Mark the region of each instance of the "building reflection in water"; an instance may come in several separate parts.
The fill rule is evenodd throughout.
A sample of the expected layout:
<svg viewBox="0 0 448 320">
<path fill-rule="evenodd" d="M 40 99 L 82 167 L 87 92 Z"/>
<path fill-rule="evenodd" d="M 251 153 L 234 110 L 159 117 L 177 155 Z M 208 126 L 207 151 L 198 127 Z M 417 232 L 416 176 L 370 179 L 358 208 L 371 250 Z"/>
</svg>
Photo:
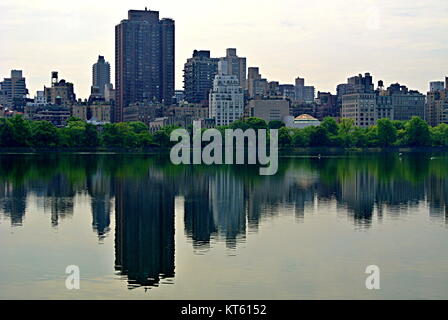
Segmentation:
<svg viewBox="0 0 448 320">
<path fill-rule="evenodd" d="M 99 169 L 95 172 L 87 177 L 87 190 L 91 198 L 92 224 L 93 229 L 97 234 L 100 241 L 106 237 L 110 230 L 110 218 L 112 201 L 113 193 L 112 195 L 111 176 L 105 174 L 102 169 Z"/>
<path fill-rule="evenodd" d="M 134 178 L 116 178 L 115 185 L 116 196 L 115 201 L 115 218 L 116 222 L 115 239 L 115 267 L 119 274 L 126 277 L 130 288 L 142 286 L 148 287 L 157 286 L 162 279 L 174 277 L 174 244 L 174 203 L 175 195 L 173 189 L 173 185 L 167 182 L 158 182 L 148 175 Z"/>
<path fill-rule="evenodd" d="M 306 222 L 306 212 L 319 213 L 322 208 L 332 205 L 349 218 L 355 226 L 372 227 L 374 218 L 383 219 L 384 214 L 397 217 L 424 205 L 431 219 L 448 223 L 448 170 L 445 165 L 447 157 L 434 161 L 429 154 L 400 157 L 395 155 L 361 158 L 324 158 L 282 159 L 278 175 L 270 177 L 261 177 L 242 168 L 232 167 L 175 167 L 166 162 L 140 157 L 133 159 L 116 157 L 113 165 L 103 157 L 61 156 L 49 160 L 44 158 L 0 156 L 0 218 L 9 220 L 14 227 L 25 224 L 25 214 L 30 214 L 27 202 L 31 194 L 40 209 L 50 213 L 49 219 L 52 226 L 57 227 L 62 219 L 73 214 L 76 194 L 89 194 L 93 230 L 101 241 L 110 235 L 111 215 L 115 209 L 115 270 L 126 279 L 130 288 L 142 286 L 151 287 L 170 281 L 175 275 L 175 196 L 184 197 L 184 231 L 195 249 L 208 249 L 213 242 L 223 242 L 228 248 L 235 249 L 241 241 L 246 241 L 247 232 L 257 232 L 264 221 L 282 214 L 294 214 L 297 221 Z"/>
<path fill-rule="evenodd" d="M 51 223 L 53 227 L 57 227 L 59 223 L 60 219 L 64 219 L 73 215 L 74 203 L 74 197 L 76 193 L 73 187 L 73 185 L 67 178 L 67 177 L 61 174 L 58 174 L 51 179 L 46 190 L 43 197 L 44 199 L 44 209 L 45 211 L 49 210 L 51 213 Z"/>
<path fill-rule="evenodd" d="M 237 242 L 241 241 L 245 238 L 246 224 L 246 203 L 244 197 L 244 187 L 242 181 L 228 170 L 224 171 L 218 171 L 211 175 L 209 182 L 209 196 L 214 220 L 220 237 L 224 238 L 226 243 L 227 247 L 232 248 L 236 247 Z"/>
<path fill-rule="evenodd" d="M 17 186 L 9 182 L 0 182 L 0 211 L 3 212 L 4 216 L 10 219 L 11 225 L 16 226 L 22 226 L 24 218 L 26 209 L 26 204 L 27 190 L 25 186 Z"/>
<path fill-rule="evenodd" d="M 246 230 L 246 202 L 244 198 L 244 186 L 242 181 L 226 167 L 221 170 L 219 170 L 195 177 L 195 183 L 184 186 L 184 220 L 186 235 L 192 239 L 194 247 L 198 249 L 208 248 L 212 238 L 218 241 L 224 240 L 228 248 L 236 248 L 238 242 L 244 241 Z"/>
<path fill-rule="evenodd" d="M 184 223 L 186 234 L 193 242 L 193 246 L 197 249 L 201 249 L 208 248 L 212 237 L 215 235 L 217 231 L 213 215 L 212 205 L 209 197 L 210 191 L 210 182 L 209 175 L 197 175 L 194 183 L 184 187 Z"/>
</svg>

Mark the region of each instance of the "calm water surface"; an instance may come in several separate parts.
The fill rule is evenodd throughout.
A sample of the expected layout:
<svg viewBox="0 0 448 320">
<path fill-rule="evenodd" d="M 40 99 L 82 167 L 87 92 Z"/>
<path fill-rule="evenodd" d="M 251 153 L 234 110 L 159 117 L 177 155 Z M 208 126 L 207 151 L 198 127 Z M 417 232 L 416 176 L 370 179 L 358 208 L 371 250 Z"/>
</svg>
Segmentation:
<svg viewBox="0 0 448 320">
<path fill-rule="evenodd" d="M 82 154 L 60 155 L 0 155 L 0 299 L 338 299 L 425 298 L 448 299 L 448 179 L 448 154 L 400 154 L 281 158 L 279 171 L 275 177 L 260 177 L 257 168 L 242 166 L 173 166 L 165 157 L 146 155 Z M 81 290 L 68 291 L 65 286 L 67 265 L 78 265 L 81 271 Z M 366 290 L 367 265 L 379 265 L 381 272 L 381 290 Z"/>
</svg>

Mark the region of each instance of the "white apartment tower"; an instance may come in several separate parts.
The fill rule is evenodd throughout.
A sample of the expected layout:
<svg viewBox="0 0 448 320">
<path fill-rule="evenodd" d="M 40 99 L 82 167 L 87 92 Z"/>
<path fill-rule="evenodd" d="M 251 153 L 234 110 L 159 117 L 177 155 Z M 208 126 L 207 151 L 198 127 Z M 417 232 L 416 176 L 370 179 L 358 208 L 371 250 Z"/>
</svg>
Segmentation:
<svg viewBox="0 0 448 320">
<path fill-rule="evenodd" d="M 227 125 L 243 117 L 244 110 L 244 95 L 243 90 L 240 85 L 238 77 L 235 75 L 228 74 L 228 70 L 225 62 L 220 62 L 218 75 L 215 76 L 212 92 L 210 92 L 209 103 L 209 117 L 215 119 L 215 124 L 218 126 Z"/>
</svg>

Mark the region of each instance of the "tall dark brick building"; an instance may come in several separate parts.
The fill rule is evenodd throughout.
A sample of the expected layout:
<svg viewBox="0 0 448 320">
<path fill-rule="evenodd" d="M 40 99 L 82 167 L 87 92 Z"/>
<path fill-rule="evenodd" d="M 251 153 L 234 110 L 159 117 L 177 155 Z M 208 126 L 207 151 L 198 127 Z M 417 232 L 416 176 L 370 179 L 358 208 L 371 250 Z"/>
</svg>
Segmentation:
<svg viewBox="0 0 448 320">
<path fill-rule="evenodd" d="M 184 69 L 184 88 L 186 101 L 193 103 L 203 103 L 207 105 L 210 91 L 213 87 L 213 81 L 218 72 L 218 64 L 219 58 L 210 58 L 210 51 L 200 50 L 202 51 L 194 50 L 192 58 L 189 58 L 185 64 Z"/>
<path fill-rule="evenodd" d="M 175 34 L 175 24 L 173 19 L 165 19 L 159 20 L 159 11 L 151 11 L 146 9 L 144 10 L 129 10 L 127 19 L 122 21 L 115 29 L 116 75 L 115 79 L 116 85 L 116 101 L 115 122 L 123 121 L 123 109 L 131 103 L 145 101 L 154 101 L 170 104 L 174 93 Z"/>
</svg>

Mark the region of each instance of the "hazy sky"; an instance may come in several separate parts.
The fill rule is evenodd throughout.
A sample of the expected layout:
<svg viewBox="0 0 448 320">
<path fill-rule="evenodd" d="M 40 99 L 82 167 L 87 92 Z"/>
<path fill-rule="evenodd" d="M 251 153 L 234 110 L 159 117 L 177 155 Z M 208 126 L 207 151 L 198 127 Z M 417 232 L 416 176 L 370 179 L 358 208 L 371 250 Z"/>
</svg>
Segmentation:
<svg viewBox="0 0 448 320">
<path fill-rule="evenodd" d="M 23 69 L 32 96 L 45 85 L 50 85 L 50 71 L 59 71 L 60 77 L 74 83 L 78 97 L 84 98 L 89 95 L 91 83 L 91 67 L 101 53 L 112 65 L 112 80 L 114 67 L 114 26 L 127 17 L 127 9 L 148 9 L 160 11 L 161 17 L 170 17 L 176 20 L 176 88 L 181 89 L 183 65 L 194 49 L 209 49 L 214 57 L 224 56 L 227 47 L 236 47 L 240 56 L 248 57 L 248 66 L 259 66 L 263 77 L 283 83 L 292 83 L 297 76 L 305 77 L 307 84 L 315 85 L 317 90 L 334 92 L 337 84 L 345 81 L 347 77 L 360 73 L 372 72 L 375 81 L 384 80 L 387 85 L 393 82 L 399 82 L 411 88 L 426 92 L 430 80 L 442 80 L 448 73 L 448 0 L 411 1 L 407 0 L 269 0 L 150 0 L 111 1 L 99 0 L 0 0 L 0 78 L 9 76 L 10 69 Z"/>
</svg>

